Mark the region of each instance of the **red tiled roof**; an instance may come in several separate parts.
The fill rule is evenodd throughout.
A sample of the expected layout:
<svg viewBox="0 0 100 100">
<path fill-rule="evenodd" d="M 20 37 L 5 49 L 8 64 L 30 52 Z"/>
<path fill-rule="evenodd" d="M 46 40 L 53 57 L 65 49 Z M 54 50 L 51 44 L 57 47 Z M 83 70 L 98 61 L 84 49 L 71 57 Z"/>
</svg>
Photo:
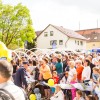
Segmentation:
<svg viewBox="0 0 100 100">
<path fill-rule="evenodd" d="M 72 31 L 74 30 L 67 29 L 61 26 L 59 27 L 60 26 L 50 25 L 54 27 L 69 37 L 80 39 L 86 40 L 86 38 L 76 32 Z"/>
<path fill-rule="evenodd" d="M 90 42 L 100 42 L 100 28 L 94 28 L 96 29 L 91 29 L 81 30 L 75 31 L 80 34 L 89 40 L 87 41 Z"/>
<path fill-rule="evenodd" d="M 97 33 L 100 33 L 100 28 L 96 28 L 92 29 L 88 29 L 82 30 L 77 30 L 76 32 L 82 35 L 86 34 L 95 33 L 93 32 Z"/>
</svg>

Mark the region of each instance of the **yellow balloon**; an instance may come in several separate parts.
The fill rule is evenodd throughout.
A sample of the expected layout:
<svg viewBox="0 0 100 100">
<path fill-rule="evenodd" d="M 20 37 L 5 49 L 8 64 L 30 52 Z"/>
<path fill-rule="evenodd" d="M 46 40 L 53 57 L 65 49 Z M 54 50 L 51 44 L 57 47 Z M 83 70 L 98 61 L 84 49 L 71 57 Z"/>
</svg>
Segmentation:
<svg viewBox="0 0 100 100">
<path fill-rule="evenodd" d="M 50 86 L 54 86 L 54 80 L 53 79 L 49 79 L 48 82 L 49 87 Z"/>
<path fill-rule="evenodd" d="M 12 58 L 11 54 L 12 55 L 9 49 L 7 49 L 6 45 L 2 42 L 0 40 L 0 58 L 5 57 L 6 57 L 9 62 L 10 62 Z"/>
<path fill-rule="evenodd" d="M 31 94 L 29 97 L 30 100 L 36 100 L 36 98 L 35 94 Z"/>
</svg>

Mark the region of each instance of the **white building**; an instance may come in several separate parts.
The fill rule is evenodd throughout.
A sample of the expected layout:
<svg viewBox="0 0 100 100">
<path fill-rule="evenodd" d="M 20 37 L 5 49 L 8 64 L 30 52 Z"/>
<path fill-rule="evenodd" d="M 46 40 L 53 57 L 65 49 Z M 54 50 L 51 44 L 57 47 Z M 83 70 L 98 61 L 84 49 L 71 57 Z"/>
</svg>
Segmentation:
<svg viewBox="0 0 100 100">
<path fill-rule="evenodd" d="M 67 48 L 69 50 L 81 50 L 86 49 L 86 38 L 75 32 L 71 30 L 63 28 L 64 27 L 60 27 L 53 25 L 50 24 L 42 31 L 35 32 L 37 33 L 37 48 L 45 49 L 50 48 Z"/>
</svg>

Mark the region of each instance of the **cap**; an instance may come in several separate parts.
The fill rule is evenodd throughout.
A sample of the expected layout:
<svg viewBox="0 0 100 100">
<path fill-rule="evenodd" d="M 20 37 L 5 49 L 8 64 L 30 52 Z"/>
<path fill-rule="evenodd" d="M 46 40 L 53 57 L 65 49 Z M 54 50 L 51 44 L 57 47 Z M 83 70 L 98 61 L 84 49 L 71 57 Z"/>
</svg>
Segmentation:
<svg viewBox="0 0 100 100">
<path fill-rule="evenodd" d="M 23 64 L 29 64 L 28 61 L 24 61 Z"/>
</svg>

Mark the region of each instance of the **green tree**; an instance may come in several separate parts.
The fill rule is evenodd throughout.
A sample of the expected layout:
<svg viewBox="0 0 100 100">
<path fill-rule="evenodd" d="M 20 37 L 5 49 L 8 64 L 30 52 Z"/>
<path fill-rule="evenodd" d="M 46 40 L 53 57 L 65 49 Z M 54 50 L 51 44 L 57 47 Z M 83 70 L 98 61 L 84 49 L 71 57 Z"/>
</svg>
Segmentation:
<svg viewBox="0 0 100 100">
<path fill-rule="evenodd" d="M 36 36 L 35 32 L 32 26 L 32 20 L 31 20 L 29 11 L 27 7 L 22 5 L 23 4 L 19 4 L 15 6 L 8 5 L 6 4 L 2 4 L 2 2 L 0 2 L 0 41 L 4 42 L 8 48 L 9 48 L 15 45 L 18 45 L 18 41 L 19 41 L 19 45 L 22 46 L 26 40 L 30 43 L 31 43 L 35 42 L 33 41 Z"/>
</svg>

